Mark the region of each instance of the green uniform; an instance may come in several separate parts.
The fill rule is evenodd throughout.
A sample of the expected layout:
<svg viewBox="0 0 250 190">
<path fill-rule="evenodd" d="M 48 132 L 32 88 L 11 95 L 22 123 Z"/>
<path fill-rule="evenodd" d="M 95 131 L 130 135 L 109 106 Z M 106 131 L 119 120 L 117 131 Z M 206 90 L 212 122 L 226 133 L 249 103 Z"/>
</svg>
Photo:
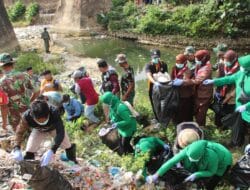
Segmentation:
<svg viewBox="0 0 250 190">
<path fill-rule="evenodd" d="M 195 174 L 196 179 L 215 176 L 223 176 L 228 167 L 232 165 L 232 154 L 225 147 L 220 144 L 204 140 L 200 140 L 193 143 L 189 145 L 171 159 L 161 166 L 161 167 L 157 172 L 161 177 L 169 170 L 178 163 L 182 161 L 184 168 L 190 172 Z M 190 158 L 199 161 L 193 162 L 190 161 Z"/>
<path fill-rule="evenodd" d="M 149 137 L 145 138 L 140 139 L 140 141 L 136 144 L 135 155 L 138 155 L 140 153 L 145 153 L 150 152 L 151 155 L 155 155 L 158 151 L 159 149 L 163 149 L 165 144 L 163 141 L 158 138 L 154 137 Z"/>
<path fill-rule="evenodd" d="M 133 68 L 129 66 L 129 67 L 125 69 L 125 73 L 122 75 L 121 79 L 121 83 L 122 95 L 125 95 L 127 93 L 129 85 L 132 83 L 134 84 L 135 83 L 134 72 Z M 127 100 L 132 106 L 133 104 L 133 102 L 135 94 L 135 89 L 133 89 L 128 96 Z"/>
<path fill-rule="evenodd" d="M 123 103 L 119 100 L 119 98 L 110 92 L 105 92 L 101 97 L 101 101 L 105 104 L 109 105 L 110 107 L 109 114 L 112 122 L 117 124 L 118 131 L 121 136 L 124 137 L 132 137 L 133 135 L 136 131 L 136 120 L 132 115 L 128 107 Z"/>
<path fill-rule="evenodd" d="M 46 31 L 44 31 L 41 35 L 41 37 L 44 41 L 45 51 L 48 52 L 49 52 L 49 45 L 50 37 L 48 32 Z"/>
<path fill-rule="evenodd" d="M 9 98 L 9 102 L 8 106 L 9 112 L 8 117 L 9 115 L 9 121 L 13 128 L 15 129 L 19 122 L 21 118 L 21 114 L 25 111 L 26 111 L 28 107 L 30 104 L 30 96 L 27 96 L 27 90 L 32 90 L 30 91 L 35 92 L 37 90 L 32 84 L 32 83 L 29 79 L 28 75 L 23 73 L 19 72 L 13 70 L 2 78 L 0 80 L 0 89 L 5 92 L 8 96 Z"/>
<path fill-rule="evenodd" d="M 226 76 L 221 78 L 215 79 L 214 80 L 214 84 L 217 86 L 221 86 L 229 84 L 235 84 L 236 88 L 236 107 L 241 106 L 242 104 L 239 100 L 241 96 L 242 90 L 242 89 L 241 85 L 244 78 L 244 89 L 247 95 L 250 97 L 250 72 L 242 71 L 238 71 L 238 72 L 230 76 Z M 246 103 L 247 107 L 246 111 L 242 112 L 242 119 L 248 122 L 249 124 L 250 120 L 250 103 L 249 101 Z M 250 68 L 250 54 L 248 63 L 244 64 L 243 68 Z M 239 62 L 241 66 L 242 64 L 241 59 L 239 59 Z M 246 55 L 245 57 L 247 57 Z"/>
<path fill-rule="evenodd" d="M 149 160 L 150 162 L 151 157 L 155 155 L 161 150 L 164 148 L 165 143 L 161 140 L 159 138 L 153 137 L 147 137 L 139 140 L 135 147 L 135 157 L 137 157 L 141 155 L 142 154 L 149 153 L 149 159 L 145 161 L 143 169 L 143 173 L 142 173 L 145 178 L 147 175 L 147 171 L 146 164 Z"/>
</svg>

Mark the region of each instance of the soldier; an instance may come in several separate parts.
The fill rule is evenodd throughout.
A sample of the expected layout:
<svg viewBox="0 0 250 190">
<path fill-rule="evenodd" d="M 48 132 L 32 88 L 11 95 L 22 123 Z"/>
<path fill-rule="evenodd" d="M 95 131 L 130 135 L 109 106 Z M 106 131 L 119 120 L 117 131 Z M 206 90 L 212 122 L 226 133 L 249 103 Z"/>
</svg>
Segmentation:
<svg viewBox="0 0 250 190">
<path fill-rule="evenodd" d="M 106 61 L 102 59 L 100 59 L 97 63 L 99 69 L 102 74 L 102 84 L 100 90 L 102 92 L 106 92 L 110 91 L 111 92 L 119 97 L 120 95 L 120 88 L 119 84 L 118 75 L 114 68 L 108 65 Z M 103 108 L 105 116 L 105 120 L 107 124 L 109 121 L 109 109 L 107 105 L 103 104 Z"/>
<path fill-rule="evenodd" d="M 0 79 L 0 90 L 1 90 L 6 93 L 9 99 L 9 101 L 8 105 L 3 105 L 1 106 L 1 110 L 3 121 L 2 125 L 4 129 L 6 129 L 7 123 L 7 118 L 9 115 L 9 122 L 15 132 L 17 125 L 18 125 L 21 118 L 21 114 L 27 110 L 30 103 L 32 101 L 38 96 L 39 92 L 32 84 L 27 75 L 14 70 L 14 61 L 10 55 L 6 53 L 2 53 L 4 54 L 0 54 L 0 66 L 1 66 L 3 70 L 5 75 Z M 32 96 L 28 97 L 27 95 L 27 91 L 28 89 L 33 91 Z"/>
<path fill-rule="evenodd" d="M 118 56 L 117 54 L 116 62 L 119 63 L 120 67 L 122 67 L 124 70 L 125 71 L 121 78 L 121 83 L 122 97 L 122 101 L 128 101 L 132 106 L 135 94 L 135 86 L 134 71 L 132 67 L 127 63 L 126 55 L 124 54 L 119 54 Z"/>
<path fill-rule="evenodd" d="M 42 32 L 41 37 L 44 41 L 44 44 L 46 53 L 50 53 L 49 48 L 50 44 L 49 46 L 50 37 L 49 34 L 46 27 L 45 29 L 44 27 L 44 32 Z"/>
<path fill-rule="evenodd" d="M 149 83 L 149 97 L 152 107 L 155 117 L 155 118 L 153 121 L 153 123 L 158 123 L 158 120 L 156 112 L 154 109 L 154 106 L 152 98 L 153 90 L 153 86 L 160 86 L 160 83 L 154 80 L 153 75 L 159 73 L 159 72 L 163 73 L 167 73 L 168 72 L 168 68 L 167 64 L 160 59 L 161 54 L 160 50 L 156 49 L 152 49 L 154 50 L 151 50 L 151 61 L 147 64 L 145 69 Z"/>
</svg>

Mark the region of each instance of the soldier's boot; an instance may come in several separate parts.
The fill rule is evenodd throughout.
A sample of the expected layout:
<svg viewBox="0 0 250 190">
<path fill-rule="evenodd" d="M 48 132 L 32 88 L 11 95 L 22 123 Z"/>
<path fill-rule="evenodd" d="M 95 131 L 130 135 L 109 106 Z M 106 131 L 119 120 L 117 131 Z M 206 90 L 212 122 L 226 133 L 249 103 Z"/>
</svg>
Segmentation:
<svg viewBox="0 0 250 190">
<path fill-rule="evenodd" d="M 66 155 L 68 159 L 76 163 L 77 164 L 78 163 L 76 159 L 76 144 L 72 144 L 71 147 L 65 150 L 66 151 Z"/>
<path fill-rule="evenodd" d="M 25 160 L 34 160 L 35 158 L 35 154 L 31 152 L 26 152 L 25 156 L 24 157 Z"/>
</svg>

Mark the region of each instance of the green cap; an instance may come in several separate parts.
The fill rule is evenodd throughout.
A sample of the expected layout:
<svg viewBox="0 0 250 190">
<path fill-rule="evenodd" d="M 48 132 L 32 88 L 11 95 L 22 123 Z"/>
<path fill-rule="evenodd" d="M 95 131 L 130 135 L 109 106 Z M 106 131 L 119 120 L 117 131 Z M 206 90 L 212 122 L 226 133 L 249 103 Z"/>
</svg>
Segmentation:
<svg viewBox="0 0 250 190">
<path fill-rule="evenodd" d="M 190 55 L 195 54 L 195 48 L 192 46 L 188 46 L 185 48 L 184 55 Z"/>
<path fill-rule="evenodd" d="M 10 63 L 14 63 L 15 62 L 11 56 L 9 56 L 11 55 L 7 53 L 4 53 L 0 54 L 0 67 L 4 66 L 5 65 Z"/>
<path fill-rule="evenodd" d="M 250 53 L 249 55 L 243 56 L 238 59 L 240 65 L 244 68 L 250 68 Z"/>
<path fill-rule="evenodd" d="M 226 44 L 222 43 L 220 44 L 218 44 L 217 47 L 213 48 L 214 53 L 218 54 L 219 53 L 224 53 L 228 50 L 228 46 Z"/>
</svg>

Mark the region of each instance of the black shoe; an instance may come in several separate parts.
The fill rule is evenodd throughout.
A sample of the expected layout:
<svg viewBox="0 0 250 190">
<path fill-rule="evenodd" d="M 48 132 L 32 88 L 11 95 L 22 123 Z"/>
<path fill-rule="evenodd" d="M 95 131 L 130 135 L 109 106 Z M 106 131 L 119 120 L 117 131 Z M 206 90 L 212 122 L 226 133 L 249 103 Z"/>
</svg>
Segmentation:
<svg viewBox="0 0 250 190">
<path fill-rule="evenodd" d="M 76 145 L 74 144 L 72 144 L 72 146 L 64 151 L 66 151 L 67 158 L 71 161 L 75 162 L 77 164 L 78 163 L 76 159 Z"/>
</svg>

